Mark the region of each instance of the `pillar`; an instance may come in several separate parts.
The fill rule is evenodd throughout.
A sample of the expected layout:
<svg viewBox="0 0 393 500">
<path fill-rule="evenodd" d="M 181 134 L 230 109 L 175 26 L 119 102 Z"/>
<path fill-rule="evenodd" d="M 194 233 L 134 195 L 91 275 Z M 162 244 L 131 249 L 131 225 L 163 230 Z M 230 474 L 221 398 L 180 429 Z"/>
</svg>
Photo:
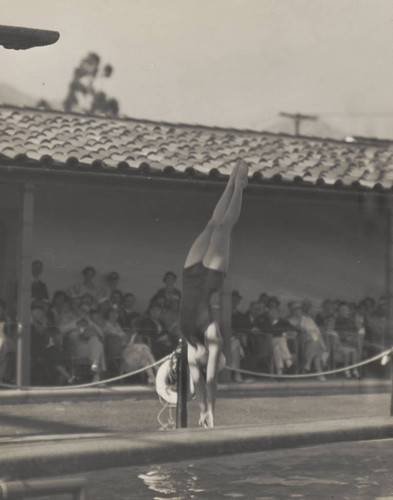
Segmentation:
<svg viewBox="0 0 393 500">
<path fill-rule="evenodd" d="M 31 320 L 31 275 L 33 232 L 34 200 L 34 190 L 32 185 L 28 183 L 23 183 L 21 190 L 21 196 L 19 212 L 19 229 L 18 233 L 19 241 L 18 263 L 17 267 L 18 273 L 17 319 L 21 326 L 21 331 L 19 331 L 17 341 L 17 360 L 16 375 L 17 387 L 30 385 L 30 333 L 31 328 L 30 324 Z"/>
</svg>

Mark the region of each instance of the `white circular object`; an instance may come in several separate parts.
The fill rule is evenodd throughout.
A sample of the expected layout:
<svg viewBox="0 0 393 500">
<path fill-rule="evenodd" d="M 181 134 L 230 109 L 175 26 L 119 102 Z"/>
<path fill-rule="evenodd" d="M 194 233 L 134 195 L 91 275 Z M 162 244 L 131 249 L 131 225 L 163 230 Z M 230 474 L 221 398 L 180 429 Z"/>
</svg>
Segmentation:
<svg viewBox="0 0 393 500">
<path fill-rule="evenodd" d="M 162 363 L 157 372 L 156 377 L 156 391 L 161 398 L 167 402 L 172 405 L 177 405 L 177 394 L 176 387 L 172 386 L 170 377 L 172 372 L 171 367 L 172 364 L 170 359 L 169 359 Z M 188 398 L 189 400 L 191 398 L 194 392 L 194 386 L 190 377 L 190 385 L 189 389 Z"/>
</svg>

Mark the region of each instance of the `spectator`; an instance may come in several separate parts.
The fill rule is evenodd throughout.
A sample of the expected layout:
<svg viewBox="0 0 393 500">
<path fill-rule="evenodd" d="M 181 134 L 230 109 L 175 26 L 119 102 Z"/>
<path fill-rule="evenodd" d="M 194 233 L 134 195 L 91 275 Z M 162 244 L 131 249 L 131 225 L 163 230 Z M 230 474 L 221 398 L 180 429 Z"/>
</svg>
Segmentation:
<svg viewBox="0 0 393 500">
<path fill-rule="evenodd" d="M 261 320 L 261 318 L 264 312 L 264 306 L 260 303 L 256 301 L 251 301 L 248 310 L 242 315 L 238 315 L 235 324 L 235 330 L 239 339 L 240 339 L 243 352 L 243 356 L 241 360 L 241 364 L 242 368 L 253 370 L 257 369 L 258 360 L 259 346 L 257 336 L 265 325 Z"/>
<path fill-rule="evenodd" d="M 69 296 L 73 298 L 77 297 L 81 297 L 86 294 L 91 295 L 96 303 L 100 295 L 101 291 L 99 287 L 95 283 L 94 279 L 96 275 L 96 271 L 93 266 L 89 266 L 84 268 L 82 272 L 83 278 L 82 282 L 76 284 L 69 288 Z"/>
<path fill-rule="evenodd" d="M 164 325 L 167 331 L 175 335 L 180 339 L 179 318 L 179 312 L 180 300 L 177 295 L 173 295 L 169 302 L 169 307 L 163 311 L 163 319 Z"/>
<path fill-rule="evenodd" d="M 8 339 L 7 332 L 9 325 L 9 319 L 6 312 L 6 304 L 4 300 L 0 299 L 0 381 L 4 380 L 5 375 L 7 371 L 7 365 L 8 343 Z"/>
<path fill-rule="evenodd" d="M 49 310 L 48 314 L 49 320 L 53 325 L 57 326 L 61 323 L 61 318 L 68 306 L 69 309 L 69 300 L 68 296 L 65 292 L 61 290 L 57 290 L 54 294 L 52 300 Z"/>
<path fill-rule="evenodd" d="M 102 324 L 101 329 L 105 337 L 106 336 L 115 336 L 121 339 L 125 340 L 126 336 L 124 331 L 121 326 L 119 322 L 119 313 L 120 313 L 118 308 L 113 307 L 108 311 L 106 311 L 103 317 L 104 321 Z"/>
<path fill-rule="evenodd" d="M 231 296 L 231 307 L 232 313 L 231 318 L 232 330 L 236 331 L 240 328 L 242 327 L 244 320 L 244 313 L 238 310 L 239 305 L 243 298 L 239 292 L 240 291 L 234 290 L 233 289 Z"/>
<path fill-rule="evenodd" d="M 289 350 L 286 336 L 289 331 L 293 331 L 294 327 L 287 321 L 280 318 L 279 306 L 277 301 L 269 301 L 267 328 L 269 332 L 273 337 L 272 342 L 273 354 L 276 371 L 280 375 L 282 375 L 284 367 L 288 369 L 293 365 L 292 355 Z"/>
<path fill-rule="evenodd" d="M 344 363 L 344 367 L 350 366 L 356 358 L 356 349 L 347 346 L 343 346 L 340 340 L 340 338 L 335 328 L 335 324 L 336 320 L 333 314 L 331 316 L 325 319 L 323 330 L 326 345 L 327 345 L 332 359 L 335 361 L 339 360 L 341 356 Z M 345 373 L 346 378 L 351 378 L 351 372 L 347 369 Z"/>
<path fill-rule="evenodd" d="M 121 309 L 123 301 L 123 296 L 121 292 L 117 290 L 114 290 L 111 294 L 109 298 L 109 302 L 111 306 L 111 308 L 115 308 L 119 310 Z"/>
<path fill-rule="evenodd" d="M 61 333 L 66 336 L 70 344 L 73 355 L 78 358 L 85 358 L 89 360 L 91 371 L 93 375 L 93 381 L 100 381 L 100 374 L 104 372 L 106 368 L 103 345 L 103 331 L 94 323 L 90 317 L 91 309 L 86 303 L 79 307 L 79 310 L 74 310 L 67 318 L 63 318 L 63 321 L 59 327 Z"/>
<path fill-rule="evenodd" d="M 359 335 L 358 328 L 352 315 L 351 314 L 351 310 L 347 302 L 342 302 L 339 308 L 335 327 L 340 339 L 341 345 L 348 349 L 355 350 L 352 359 L 353 364 L 360 362 L 360 353 L 361 341 L 363 337 Z M 357 368 L 353 368 L 352 374 L 355 378 L 359 378 L 360 374 Z"/>
<path fill-rule="evenodd" d="M 121 296 L 123 293 L 118 286 L 120 278 L 119 273 L 115 272 L 117 271 L 111 271 L 106 277 L 106 283 L 103 289 L 99 291 L 98 302 L 102 302 L 105 300 L 110 300 L 110 299 L 112 292 L 116 291 L 120 292 Z"/>
<path fill-rule="evenodd" d="M 149 346 L 139 340 L 137 332 L 134 332 L 131 337 L 122 354 L 122 369 L 124 373 L 132 372 L 150 365 L 154 364 L 155 360 Z M 148 384 L 154 386 L 155 384 L 155 376 L 153 368 L 146 369 Z"/>
<path fill-rule="evenodd" d="M 168 354 L 171 353 L 176 346 L 178 340 L 172 335 L 167 332 L 161 319 L 162 315 L 162 310 L 159 304 L 153 304 L 149 308 L 147 316 L 140 321 L 137 328 L 138 333 L 149 338 L 151 346 L 151 350 L 155 359 L 159 360 Z"/>
<path fill-rule="evenodd" d="M 181 299 L 181 293 L 176 287 L 175 289 L 175 284 L 177 279 L 177 275 L 171 271 L 167 271 L 164 276 L 163 279 L 165 286 L 157 291 L 157 292 L 153 297 L 150 302 L 150 304 L 159 304 L 163 308 L 169 308 L 169 303 L 174 295 Z"/>
<path fill-rule="evenodd" d="M 31 341 L 31 378 L 33 384 L 44 385 L 51 385 L 56 382 L 56 375 L 61 375 L 61 383 L 66 381 L 71 382 L 71 376 L 61 362 L 60 350 L 55 344 L 53 336 L 53 329 L 48 325 L 48 321 L 45 315 L 45 308 L 43 302 L 34 302 L 32 306 Z"/>
<path fill-rule="evenodd" d="M 322 364 L 325 363 L 328 357 L 328 351 L 324 342 L 320 331 L 310 314 L 311 310 L 311 306 L 310 302 L 306 300 L 301 304 L 297 302 L 293 302 L 289 303 L 290 314 L 289 321 L 293 326 L 300 328 L 300 338 L 302 346 L 303 368 L 306 373 L 311 372 L 311 366 L 314 365 L 316 373 L 322 372 Z M 326 380 L 325 376 L 319 375 L 319 380 L 324 381 Z"/>
<path fill-rule="evenodd" d="M 321 310 L 317 315 L 315 318 L 315 321 L 318 327 L 321 328 L 325 325 L 325 321 L 331 317 L 334 313 L 334 309 L 333 302 L 329 299 L 327 299 L 322 302 Z"/>
<path fill-rule="evenodd" d="M 260 294 L 258 301 L 259 302 L 263 304 L 267 310 L 269 299 L 270 299 L 269 295 L 263 292 L 263 293 Z"/>
<path fill-rule="evenodd" d="M 119 318 L 119 322 L 123 328 L 129 329 L 133 328 L 133 321 L 140 317 L 140 314 L 134 310 L 136 300 L 134 294 L 130 293 L 126 293 L 123 298 L 123 301 L 121 309 L 121 313 Z"/>
<path fill-rule="evenodd" d="M 380 300 L 375 308 L 369 311 L 366 317 L 366 322 L 365 349 L 368 357 L 372 357 L 384 350 L 386 329 L 386 315 L 385 300 Z M 379 376 L 384 375 L 385 369 L 379 361 L 367 366 L 371 373 Z"/>
<path fill-rule="evenodd" d="M 351 317 L 351 311 L 348 303 L 344 302 L 339 306 L 338 314 L 336 319 L 335 328 L 340 338 L 340 342 L 343 347 L 349 350 L 353 353 L 352 358 L 353 364 L 359 362 L 360 358 L 360 339 L 359 332 L 353 317 Z M 352 371 L 352 373 L 355 378 L 359 378 L 360 374 L 356 367 Z"/>
<path fill-rule="evenodd" d="M 375 310 L 377 305 L 376 306 L 376 302 L 373 298 L 369 297 L 366 297 L 361 303 L 361 304 L 364 308 L 365 318 L 366 323 L 368 318 Z"/>
<path fill-rule="evenodd" d="M 243 343 L 247 344 L 247 338 L 246 334 L 241 332 L 242 325 L 244 324 L 244 313 L 238 310 L 242 297 L 238 290 L 233 290 L 231 296 L 231 306 L 232 310 L 231 323 L 232 330 L 231 343 L 231 362 L 230 366 L 236 370 L 240 369 L 240 364 L 245 355 Z M 236 371 L 231 375 L 235 382 L 242 382 L 243 378 L 240 372 Z M 241 339 L 244 334 L 245 338 Z"/>
<path fill-rule="evenodd" d="M 104 347 L 106 359 L 107 374 L 111 377 L 119 375 L 121 371 L 121 366 L 122 352 L 128 341 L 126 334 L 119 323 L 119 314 L 120 312 L 118 308 L 112 308 L 108 311 L 105 311 L 105 314 L 101 321 L 97 321 L 97 319 L 102 319 L 99 313 L 92 316 L 93 321 L 100 327 L 104 335 Z"/>
<path fill-rule="evenodd" d="M 333 314 L 336 318 L 337 317 L 339 308 L 341 304 L 341 300 L 337 299 L 336 299 L 332 302 L 333 306 Z"/>
<path fill-rule="evenodd" d="M 39 260 L 35 260 L 32 264 L 32 282 L 31 291 L 32 301 L 49 301 L 49 298 L 47 286 L 40 278 L 42 274 L 43 270 L 43 263 Z"/>
</svg>

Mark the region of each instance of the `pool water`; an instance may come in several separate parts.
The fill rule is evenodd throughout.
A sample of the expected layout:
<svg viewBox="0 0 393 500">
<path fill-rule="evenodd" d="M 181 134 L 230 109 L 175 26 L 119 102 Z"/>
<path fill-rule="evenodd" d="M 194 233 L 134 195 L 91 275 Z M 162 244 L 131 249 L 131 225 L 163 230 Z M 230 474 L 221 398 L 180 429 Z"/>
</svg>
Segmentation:
<svg viewBox="0 0 393 500">
<path fill-rule="evenodd" d="M 196 460 L 191 463 L 182 462 L 146 467 L 115 469 L 87 474 L 89 485 L 87 498 L 97 500 L 148 500 L 194 500 L 236 499 L 275 500 L 301 499 L 308 500 L 393 500 L 393 439 L 324 445 L 294 449 L 267 451 L 249 454 L 241 454 L 211 459 Z"/>
</svg>

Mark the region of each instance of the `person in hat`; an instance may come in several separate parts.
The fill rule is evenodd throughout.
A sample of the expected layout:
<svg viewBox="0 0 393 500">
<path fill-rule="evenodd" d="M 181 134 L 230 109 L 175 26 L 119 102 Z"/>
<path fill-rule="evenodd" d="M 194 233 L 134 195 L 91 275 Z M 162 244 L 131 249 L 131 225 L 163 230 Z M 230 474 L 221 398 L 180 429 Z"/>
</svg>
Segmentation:
<svg viewBox="0 0 393 500">
<path fill-rule="evenodd" d="M 218 371 L 225 366 L 225 359 L 222 353 L 223 342 L 218 325 L 214 320 L 213 313 L 210 301 L 213 294 L 221 289 L 224 280 L 228 269 L 231 232 L 239 217 L 241 211 L 243 190 L 247 185 L 248 177 L 248 167 L 242 160 L 238 162 L 232 171 L 224 192 L 214 210 L 212 217 L 203 231 L 194 242 L 189 251 L 184 265 L 182 297 L 180 309 L 180 330 L 188 345 L 188 356 L 190 372 L 194 385 L 200 409 L 199 425 L 205 427 L 214 427 L 214 413 L 216 397 Z"/>
</svg>

